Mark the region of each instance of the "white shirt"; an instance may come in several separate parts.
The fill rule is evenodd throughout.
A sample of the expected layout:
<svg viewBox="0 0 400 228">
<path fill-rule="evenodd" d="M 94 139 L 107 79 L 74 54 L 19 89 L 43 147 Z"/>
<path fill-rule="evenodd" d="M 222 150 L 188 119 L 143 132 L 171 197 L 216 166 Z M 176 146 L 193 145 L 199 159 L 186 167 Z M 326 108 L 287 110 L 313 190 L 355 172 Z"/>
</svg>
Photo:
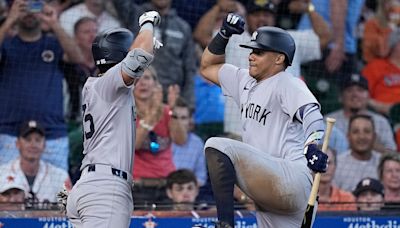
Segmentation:
<svg viewBox="0 0 400 228">
<path fill-rule="evenodd" d="M 112 16 L 106 11 L 103 11 L 100 16 L 96 17 L 87 7 L 85 3 L 80 3 L 68 9 L 61 14 L 59 19 L 61 25 L 68 35 L 74 38 L 74 27 L 76 22 L 80 19 L 84 17 L 88 17 L 95 18 L 99 26 L 99 33 L 108 29 L 121 27 L 120 22 Z"/>
</svg>

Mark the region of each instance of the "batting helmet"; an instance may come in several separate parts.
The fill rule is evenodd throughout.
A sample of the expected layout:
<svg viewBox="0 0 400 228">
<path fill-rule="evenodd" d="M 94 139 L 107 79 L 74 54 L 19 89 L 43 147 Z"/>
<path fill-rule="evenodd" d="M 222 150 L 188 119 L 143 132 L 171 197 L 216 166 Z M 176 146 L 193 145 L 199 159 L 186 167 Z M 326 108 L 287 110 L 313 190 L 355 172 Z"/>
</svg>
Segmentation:
<svg viewBox="0 0 400 228">
<path fill-rule="evenodd" d="M 293 60 L 296 47 L 295 48 L 295 43 L 291 35 L 286 31 L 282 29 L 275 27 L 264 26 L 259 28 L 252 34 L 251 41 L 245 44 L 241 44 L 240 47 L 253 49 L 257 49 L 269 51 L 278 52 L 284 54 L 286 58 L 288 65 L 291 65 Z"/>
<path fill-rule="evenodd" d="M 133 34 L 128 30 L 124 28 L 116 28 L 114 29 L 109 29 L 98 35 L 97 35 L 92 44 L 92 52 L 95 63 L 98 67 L 104 66 L 111 66 L 116 64 L 123 60 L 126 56 L 133 40 Z"/>
</svg>

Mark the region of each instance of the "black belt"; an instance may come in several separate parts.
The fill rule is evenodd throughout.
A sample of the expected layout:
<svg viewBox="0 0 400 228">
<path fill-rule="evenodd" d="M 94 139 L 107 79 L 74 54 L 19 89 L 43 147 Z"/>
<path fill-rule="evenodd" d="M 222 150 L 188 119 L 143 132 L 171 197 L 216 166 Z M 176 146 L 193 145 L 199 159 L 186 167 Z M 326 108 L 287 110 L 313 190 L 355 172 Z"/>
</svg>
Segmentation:
<svg viewBox="0 0 400 228">
<path fill-rule="evenodd" d="M 114 168 L 110 167 L 111 171 L 111 173 L 115 176 L 121 177 L 122 178 L 126 180 L 128 180 L 128 174 L 124 171 Z M 91 164 L 89 165 L 88 166 L 88 172 L 95 172 L 96 170 L 96 166 L 95 164 Z"/>
</svg>

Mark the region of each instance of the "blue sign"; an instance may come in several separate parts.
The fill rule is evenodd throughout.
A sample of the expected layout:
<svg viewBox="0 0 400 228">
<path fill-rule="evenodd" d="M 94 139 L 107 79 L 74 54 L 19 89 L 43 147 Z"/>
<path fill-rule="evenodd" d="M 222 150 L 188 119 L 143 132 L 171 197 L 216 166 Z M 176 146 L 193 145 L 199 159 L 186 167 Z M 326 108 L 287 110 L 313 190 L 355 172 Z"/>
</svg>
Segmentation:
<svg viewBox="0 0 400 228">
<path fill-rule="evenodd" d="M 388 216 L 318 216 L 314 224 L 313 228 L 395 228 L 400 228 L 400 217 Z M 204 217 L 200 218 L 186 217 L 132 217 L 130 228 L 190 228 L 195 227 L 210 228 L 214 228 L 215 217 Z M 38 228 L 73 228 L 71 223 L 64 217 L 42 217 L 40 218 L 0 218 L 0 228 L 19 228 L 23 227 Z M 252 215 L 236 219 L 235 228 L 257 228 L 256 218 Z"/>
</svg>

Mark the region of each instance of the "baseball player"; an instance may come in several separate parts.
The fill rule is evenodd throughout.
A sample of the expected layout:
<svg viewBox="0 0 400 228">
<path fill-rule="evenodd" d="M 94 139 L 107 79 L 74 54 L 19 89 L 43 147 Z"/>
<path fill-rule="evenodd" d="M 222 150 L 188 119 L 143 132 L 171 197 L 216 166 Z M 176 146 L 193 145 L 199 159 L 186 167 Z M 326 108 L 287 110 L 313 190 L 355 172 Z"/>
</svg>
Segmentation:
<svg viewBox="0 0 400 228">
<path fill-rule="evenodd" d="M 251 49 L 249 57 L 249 69 L 242 69 L 230 64 L 224 64 L 225 47 L 231 34 L 241 34 L 244 29 L 244 19 L 236 14 L 228 14 L 219 32 L 213 39 L 203 54 L 200 67 L 201 73 L 205 78 L 221 86 L 224 94 L 233 98 L 241 109 L 241 122 L 243 130 L 243 142 L 236 141 L 231 139 L 215 137 L 208 139 L 205 145 L 205 152 L 217 209 L 218 221 L 215 227 L 234 227 L 233 192 L 235 184 L 256 203 L 258 227 L 300 227 L 306 207 L 312 184 L 312 178 L 310 169 L 316 172 L 325 172 L 327 165 L 327 155 L 318 149 L 316 144 L 323 136 L 325 127 L 318 102 L 303 82 L 285 71 L 286 67 L 290 66 L 295 52 L 295 44 L 292 37 L 284 30 L 274 27 L 260 27 L 252 35 L 251 42 L 239 46 Z"/>
<path fill-rule="evenodd" d="M 66 208 L 68 217 L 75 227 L 129 227 L 131 214 L 133 209 L 133 203 L 131 191 L 132 179 L 131 175 L 133 157 L 135 145 L 135 107 L 132 90 L 136 81 L 140 78 L 144 71 L 153 60 L 153 26 L 160 24 L 160 15 L 154 11 L 149 11 L 140 16 L 139 23 L 141 30 L 132 44 L 133 35 L 129 30 L 121 28 L 108 30 L 97 36 L 92 45 L 92 51 L 95 62 L 101 73 L 95 77 L 89 77 L 83 88 L 83 116 L 84 156 L 81 168 L 82 174 L 68 196 Z M 159 42 L 155 40 L 154 45 L 157 49 Z"/>
</svg>

